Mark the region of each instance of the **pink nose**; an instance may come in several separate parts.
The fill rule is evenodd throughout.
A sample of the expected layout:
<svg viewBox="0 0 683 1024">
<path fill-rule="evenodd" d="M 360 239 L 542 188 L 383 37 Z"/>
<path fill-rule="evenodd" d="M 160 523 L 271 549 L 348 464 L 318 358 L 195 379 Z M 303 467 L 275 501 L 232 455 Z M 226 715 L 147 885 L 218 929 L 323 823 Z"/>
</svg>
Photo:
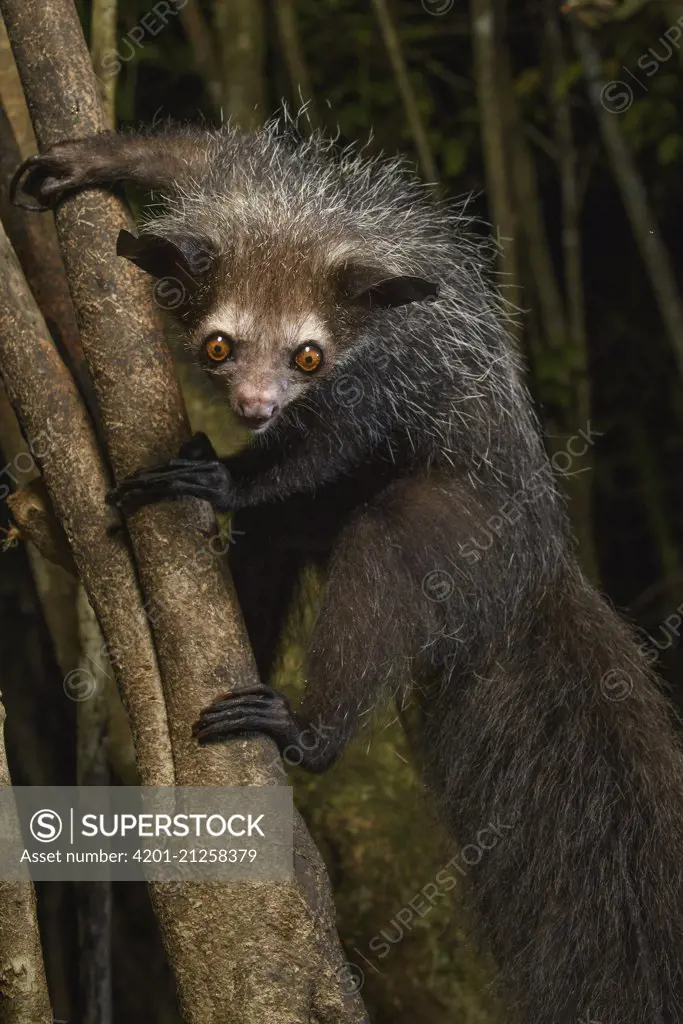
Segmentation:
<svg viewBox="0 0 683 1024">
<path fill-rule="evenodd" d="M 259 426 L 264 424 L 274 417 L 279 410 L 279 405 L 272 396 L 267 393 L 262 393 L 254 395 L 241 394 L 236 395 L 236 407 L 239 414 L 250 425 Z"/>
</svg>

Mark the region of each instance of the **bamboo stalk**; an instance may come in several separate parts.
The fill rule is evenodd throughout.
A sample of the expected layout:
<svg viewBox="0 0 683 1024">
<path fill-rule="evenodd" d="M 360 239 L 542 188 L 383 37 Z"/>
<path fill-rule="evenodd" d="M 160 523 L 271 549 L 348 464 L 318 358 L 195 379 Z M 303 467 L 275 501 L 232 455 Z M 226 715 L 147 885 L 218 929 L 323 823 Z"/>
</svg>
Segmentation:
<svg viewBox="0 0 683 1024">
<path fill-rule="evenodd" d="M 266 91 L 264 74 L 265 54 L 265 34 L 263 0 L 222 0 L 215 8 L 215 21 L 220 41 L 222 80 L 222 97 L 224 113 L 245 131 L 255 129 L 264 121 Z"/>
<path fill-rule="evenodd" d="M 372 0 L 379 26 L 394 73 L 422 171 L 429 182 L 438 184 L 439 176 L 415 92 L 409 76 L 399 36 L 390 13 L 386 0 Z"/>
<path fill-rule="evenodd" d="M 505 134 L 505 113 L 501 102 L 498 71 L 498 48 L 499 32 L 495 9 L 491 0 L 471 0 L 471 20 L 483 156 L 490 215 L 499 238 L 498 263 L 507 296 L 511 299 L 520 285 L 517 225 L 511 179 L 510 157 L 507 148 Z M 521 292 L 516 300 L 521 303 Z"/>
<path fill-rule="evenodd" d="M 309 72 L 298 29 L 296 5 L 296 0 L 279 0 L 276 6 L 280 44 L 290 79 L 295 100 L 306 107 L 306 119 L 313 128 L 317 121 Z"/>
<path fill-rule="evenodd" d="M 683 305 L 667 250 L 662 240 L 641 176 L 619 129 L 616 116 L 603 105 L 604 88 L 600 56 L 590 34 L 573 15 L 570 19 L 576 49 L 583 65 L 589 94 L 606 153 L 648 275 L 679 371 L 683 375 Z"/>
</svg>

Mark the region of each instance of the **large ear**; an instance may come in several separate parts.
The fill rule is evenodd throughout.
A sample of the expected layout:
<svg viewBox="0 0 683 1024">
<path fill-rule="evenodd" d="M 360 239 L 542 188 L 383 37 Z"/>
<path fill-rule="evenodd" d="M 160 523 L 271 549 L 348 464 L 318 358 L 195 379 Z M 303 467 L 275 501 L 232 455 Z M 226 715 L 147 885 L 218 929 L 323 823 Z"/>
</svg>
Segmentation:
<svg viewBox="0 0 683 1024">
<path fill-rule="evenodd" d="M 408 275 L 388 276 L 375 268 L 355 265 L 351 266 L 346 265 L 342 273 L 342 290 L 345 304 L 364 308 L 395 307 L 436 298 L 439 291 L 438 285 L 422 278 Z"/>
<path fill-rule="evenodd" d="M 119 232 L 116 249 L 117 254 L 126 258 L 148 273 L 157 278 L 181 278 L 183 285 L 191 289 L 199 287 L 208 271 L 216 254 L 213 244 L 209 239 L 191 235 L 180 235 L 172 240 L 153 234 L 143 234 L 137 237 L 125 230 Z"/>
</svg>

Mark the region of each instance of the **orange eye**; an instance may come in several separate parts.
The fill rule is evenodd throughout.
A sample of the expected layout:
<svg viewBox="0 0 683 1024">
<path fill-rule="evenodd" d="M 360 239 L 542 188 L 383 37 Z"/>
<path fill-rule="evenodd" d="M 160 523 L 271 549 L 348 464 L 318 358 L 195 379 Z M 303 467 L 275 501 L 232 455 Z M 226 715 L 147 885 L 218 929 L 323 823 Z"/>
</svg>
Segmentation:
<svg viewBox="0 0 683 1024">
<path fill-rule="evenodd" d="M 322 363 L 323 359 L 323 354 L 320 348 L 316 345 L 308 342 L 297 349 L 293 356 L 293 362 L 299 369 L 306 373 L 311 373 L 318 369 Z"/>
<path fill-rule="evenodd" d="M 233 346 L 232 339 L 227 335 L 217 332 L 208 337 L 204 342 L 204 350 L 208 358 L 213 362 L 219 363 L 227 360 L 232 357 Z"/>
</svg>

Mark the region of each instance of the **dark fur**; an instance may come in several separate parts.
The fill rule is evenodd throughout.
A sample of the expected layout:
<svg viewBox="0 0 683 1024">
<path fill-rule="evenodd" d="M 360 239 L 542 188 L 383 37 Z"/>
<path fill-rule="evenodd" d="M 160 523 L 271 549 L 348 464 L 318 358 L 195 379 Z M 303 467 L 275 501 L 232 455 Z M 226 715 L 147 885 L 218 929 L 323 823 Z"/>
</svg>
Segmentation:
<svg viewBox="0 0 683 1024">
<path fill-rule="evenodd" d="M 200 491 L 198 479 L 216 506 L 236 509 L 235 578 L 262 674 L 268 671 L 295 574 L 311 557 L 327 562 L 329 575 L 308 658 L 306 694 L 295 716 L 281 703 L 258 719 L 269 693 L 219 705 L 203 724 L 219 739 L 259 722 L 285 746 L 311 721 L 325 731 L 304 763 L 322 771 L 336 759 L 358 724 L 386 697 L 415 695 L 421 706 L 425 769 L 459 841 L 469 844 L 490 821 L 506 827 L 501 840 L 468 870 L 478 922 L 498 961 L 520 1019 L 529 1024 L 672 1024 L 683 1019 L 683 897 L 683 763 L 670 712 L 628 629 L 581 576 L 501 311 L 459 231 L 459 216 L 435 205 L 396 166 L 343 157 L 341 170 L 321 140 L 295 145 L 269 127 L 260 134 L 170 132 L 158 137 L 104 137 L 61 147 L 24 172 L 25 190 L 45 204 L 69 189 L 127 179 L 163 190 L 172 205 L 143 231 L 170 243 L 166 261 L 194 282 L 181 316 L 191 332 L 211 305 L 250 286 L 270 312 L 312 302 L 333 323 L 339 360 L 244 454 L 217 464 L 210 451 L 186 451 L 199 468 L 194 476 L 184 463 L 155 476 L 144 500 Z M 340 239 L 349 241 L 342 273 L 367 266 L 438 283 L 439 300 L 396 308 L 350 309 L 333 260 L 325 260 Z M 356 403 L 340 400 L 339 377 L 358 383 L 362 395 Z M 197 253 L 209 259 L 197 274 Z"/>
</svg>

